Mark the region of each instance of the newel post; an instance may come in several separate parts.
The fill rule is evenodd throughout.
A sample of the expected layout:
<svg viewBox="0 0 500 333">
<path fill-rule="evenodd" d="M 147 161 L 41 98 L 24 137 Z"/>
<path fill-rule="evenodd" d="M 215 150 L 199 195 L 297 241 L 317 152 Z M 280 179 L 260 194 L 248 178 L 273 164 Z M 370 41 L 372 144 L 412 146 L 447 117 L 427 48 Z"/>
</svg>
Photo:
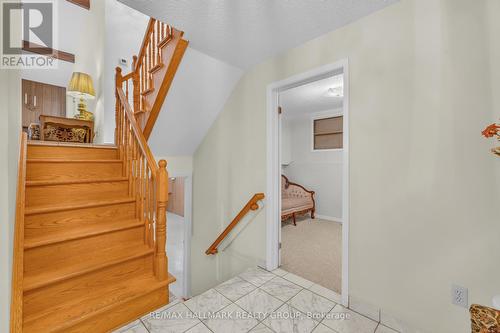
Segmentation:
<svg viewBox="0 0 500 333">
<path fill-rule="evenodd" d="M 121 145 L 121 143 L 119 143 L 119 126 L 122 124 L 119 124 L 120 120 L 119 114 L 120 110 L 120 105 L 121 105 L 118 94 L 118 88 L 120 88 L 121 87 L 123 78 L 122 77 L 122 70 L 120 67 L 116 67 L 115 78 L 115 99 L 116 97 L 115 105 L 115 124 L 116 122 L 115 131 L 115 143 L 119 148 Z"/>
<path fill-rule="evenodd" d="M 162 281 L 166 279 L 168 275 L 167 272 L 168 263 L 165 249 L 166 245 L 166 213 L 168 198 L 168 173 L 166 169 L 167 163 L 165 160 L 159 160 L 159 167 L 156 182 L 157 180 L 157 190 L 156 229 L 155 260 L 155 274 L 158 280 Z"/>
</svg>

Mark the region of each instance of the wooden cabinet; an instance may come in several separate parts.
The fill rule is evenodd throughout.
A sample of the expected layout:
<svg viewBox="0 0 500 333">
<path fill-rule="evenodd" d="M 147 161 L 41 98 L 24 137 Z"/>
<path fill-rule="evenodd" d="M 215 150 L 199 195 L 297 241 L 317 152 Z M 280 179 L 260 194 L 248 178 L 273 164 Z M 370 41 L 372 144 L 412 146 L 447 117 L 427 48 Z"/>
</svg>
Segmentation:
<svg viewBox="0 0 500 333">
<path fill-rule="evenodd" d="M 32 123 L 39 123 L 39 119 L 40 115 L 46 115 L 64 117 L 66 116 L 66 88 L 38 82 L 22 79 L 22 126 L 27 127 Z"/>
</svg>

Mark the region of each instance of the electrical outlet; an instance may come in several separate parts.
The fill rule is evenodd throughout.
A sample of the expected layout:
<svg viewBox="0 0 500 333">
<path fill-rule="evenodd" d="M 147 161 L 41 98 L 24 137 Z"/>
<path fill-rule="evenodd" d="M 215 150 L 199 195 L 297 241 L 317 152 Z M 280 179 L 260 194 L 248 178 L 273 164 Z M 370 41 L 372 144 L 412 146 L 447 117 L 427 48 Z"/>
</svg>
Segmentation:
<svg viewBox="0 0 500 333">
<path fill-rule="evenodd" d="M 122 66 L 128 67 L 128 60 L 125 58 L 120 58 L 119 60 L 119 64 Z"/>
<path fill-rule="evenodd" d="M 468 289 L 460 286 L 454 285 L 452 285 L 451 295 L 452 297 L 452 304 L 453 304 L 466 308 L 468 308 Z"/>
</svg>

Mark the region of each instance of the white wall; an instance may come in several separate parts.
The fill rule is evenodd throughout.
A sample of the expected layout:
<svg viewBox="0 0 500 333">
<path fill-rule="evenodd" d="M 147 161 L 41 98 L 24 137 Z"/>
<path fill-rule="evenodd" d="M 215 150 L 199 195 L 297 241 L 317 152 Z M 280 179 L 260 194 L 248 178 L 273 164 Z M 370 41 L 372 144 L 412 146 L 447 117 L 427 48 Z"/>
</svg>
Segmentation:
<svg viewBox="0 0 500 333">
<path fill-rule="evenodd" d="M 57 61 L 57 69 L 33 69 L 21 71 L 21 78 L 64 87 L 68 86 L 73 72 L 77 71 L 87 73 L 92 77 L 97 98 L 87 101 L 88 109 L 94 113 L 96 134 L 95 142 L 103 142 L 102 135 L 104 104 L 104 95 L 102 90 L 104 75 L 104 1 L 93 1 L 90 11 L 66 1 L 56 1 L 59 22 L 57 34 L 58 42 L 57 49 L 75 54 L 75 64 L 63 61 Z M 73 117 L 77 112 L 73 98 L 67 96 L 67 117 Z"/>
<path fill-rule="evenodd" d="M 290 163 L 282 167 L 283 173 L 292 182 L 300 184 L 309 190 L 315 191 L 316 209 L 316 214 L 321 218 L 326 218 L 338 221 L 342 221 L 342 181 L 343 155 L 343 151 L 312 151 L 312 116 L 310 113 L 295 117 L 283 118 L 282 127 L 286 135 L 282 136 L 283 147 L 290 150 Z M 333 111 L 320 113 L 326 116 L 328 114 L 341 115 L 342 109 Z"/>
<path fill-rule="evenodd" d="M 167 162 L 167 170 L 169 174 L 169 177 L 178 177 L 191 175 L 193 171 L 193 156 L 154 156 L 157 162 L 164 158 Z"/>
<path fill-rule="evenodd" d="M 155 155 L 193 155 L 218 115 L 242 74 L 242 70 L 227 64 L 194 49 L 188 47 L 174 79 L 149 140 L 150 147 Z M 185 32 L 185 38 L 189 40 L 189 32 Z"/>
<path fill-rule="evenodd" d="M 497 257 L 500 252 L 498 206 L 500 199 L 500 160 L 488 151 L 494 143 L 481 137 L 479 130 L 499 117 L 500 65 L 500 41 L 497 37 L 500 30 L 500 2 L 496 0 L 403 0 L 398 3 L 338 30 L 313 40 L 249 70 L 240 81 L 194 157 L 194 229 L 192 252 L 193 291 L 200 292 L 254 264 L 264 261 L 266 250 L 265 214 L 260 213 L 223 254 L 207 257 L 203 252 L 228 222 L 228 218 L 240 209 L 252 194 L 266 190 L 266 88 L 268 84 L 345 58 L 349 58 L 350 80 L 350 251 L 349 282 L 351 295 L 381 307 L 384 316 L 392 315 L 427 332 L 453 333 L 471 331 L 468 310 L 451 304 L 450 289 L 453 283 L 469 288 L 469 302 L 491 305 L 491 296 L 498 294 L 500 270 Z"/>
<path fill-rule="evenodd" d="M 104 93 L 105 97 L 104 104 L 104 142 L 109 143 L 114 143 L 115 119 L 115 67 L 121 67 L 123 75 L 131 72 L 132 68 L 132 57 L 138 54 L 140 50 L 149 19 L 149 16 L 143 14 L 115 0 L 107 0 L 105 3 L 105 25 L 106 29 L 105 38 L 105 62 Z M 127 67 L 119 65 L 119 59 L 124 58 L 128 60 L 129 66 Z"/>
</svg>

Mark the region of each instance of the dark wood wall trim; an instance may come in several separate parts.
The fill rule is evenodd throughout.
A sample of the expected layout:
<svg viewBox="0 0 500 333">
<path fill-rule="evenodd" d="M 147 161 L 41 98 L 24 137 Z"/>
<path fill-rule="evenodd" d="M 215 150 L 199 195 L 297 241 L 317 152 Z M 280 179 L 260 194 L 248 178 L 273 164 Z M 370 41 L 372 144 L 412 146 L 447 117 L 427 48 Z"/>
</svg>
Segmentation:
<svg viewBox="0 0 500 333">
<path fill-rule="evenodd" d="M 88 10 L 90 10 L 90 0 L 66 0 L 69 2 L 75 4 Z"/>
<path fill-rule="evenodd" d="M 75 63 L 75 55 L 70 53 L 45 47 L 32 42 L 23 41 L 23 50 L 27 52 L 43 55 L 51 56 L 57 59 L 71 63 Z"/>
</svg>

